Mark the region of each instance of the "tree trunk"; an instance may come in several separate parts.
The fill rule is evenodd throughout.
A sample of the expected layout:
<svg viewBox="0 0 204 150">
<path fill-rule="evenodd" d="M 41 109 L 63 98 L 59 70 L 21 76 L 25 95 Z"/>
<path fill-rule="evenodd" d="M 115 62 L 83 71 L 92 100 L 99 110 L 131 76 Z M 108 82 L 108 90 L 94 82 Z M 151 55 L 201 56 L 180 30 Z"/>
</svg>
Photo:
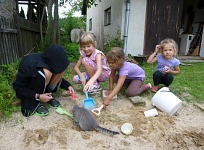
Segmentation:
<svg viewBox="0 0 204 150">
<path fill-rule="evenodd" d="M 47 38 L 49 44 L 52 44 L 52 34 L 53 36 L 52 32 L 53 26 L 52 28 L 53 24 L 53 19 L 52 12 L 52 8 L 54 1 L 55 0 L 46 0 L 47 7 L 48 13 L 48 23 L 47 34 L 46 38 Z"/>
<path fill-rule="evenodd" d="M 58 10 L 58 0 L 55 0 L 54 13 L 53 27 L 52 32 L 53 30 L 53 35 L 52 39 L 53 41 L 51 42 L 56 43 L 60 42 L 58 41 L 59 35 L 58 34 L 59 28 L 58 23 L 59 19 Z"/>
<path fill-rule="evenodd" d="M 43 30 L 42 29 L 44 16 L 45 14 L 45 7 L 43 7 L 43 10 L 40 22 L 40 31 L 41 39 L 41 43 L 44 43 L 43 38 Z"/>
</svg>

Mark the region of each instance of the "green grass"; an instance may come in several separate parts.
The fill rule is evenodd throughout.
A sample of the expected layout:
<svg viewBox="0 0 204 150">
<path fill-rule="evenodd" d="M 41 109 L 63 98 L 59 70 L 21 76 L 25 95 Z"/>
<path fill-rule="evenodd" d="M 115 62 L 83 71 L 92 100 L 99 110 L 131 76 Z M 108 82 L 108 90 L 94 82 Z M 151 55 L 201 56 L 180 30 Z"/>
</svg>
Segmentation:
<svg viewBox="0 0 204 150">
<path fill-rule="evenodd" d="M 200 69 L 204 67 L 204 63 L 190 63 L 193 65 L 189 66 L 180 66 L 180 74 L 174 76 L 174 80 L 170 87 L 177 97 L 178 96 L 182 101 L 193 102 L 204 102 L 204 98 L 202 92 L 203 87 L 204 83 L 204 80 L 202 80 L 204 73 L 204 69 Z M 138 64 L 145 70 L 146 74 L 146 78 L 145 83 L 149 83 L 153 84 L 152 75 L 155 70 L 156 66 L 156 64 L 152 64 L 142 63 L 143 64 Z M 82 86 L 80 85 L 75 85 L 72 80 L 73 76 L 75 75 L 75 71 L 73 69 L 74 64 L 70 64 L 72 65 L 68 67 L 66 74 L 65 72 L 65 78 L 69 80 L 73 85 L 77 92 L 82 90 Z M 150 98 L 155 94 L 151 92 L 145 92 L 140 95 L 142 96 L 147 96 Z M 101 83 L 102 88 L 108 88 L 109 84 L 108 85 L 108 81 Z M 120 91 L 124 94 L 124 89 Z"/>
<path fill-rule="evenodd" d="M 203 101 L 204 103 L 204 99 L 202 91 L 203 90 L 204 80 L 202 80 L 204 72 L 204 63 L 200 62 L 198 63 L 189 63 L 193 65 L 189 66 L 180 66 L 180 74 L 174 76 L 174 80 L 170 87 L 177 97 L 178 96 L 182 101 L 193 102 L 199 102 Z M 151 82 L 149 83 L 153 84 L 152 75 L 155 70 L 156 66 L 156 64 L 147 64 L 145 63 L 140 66 L 144 69 L 146 73 L 146 83 Z"/>
</svg>

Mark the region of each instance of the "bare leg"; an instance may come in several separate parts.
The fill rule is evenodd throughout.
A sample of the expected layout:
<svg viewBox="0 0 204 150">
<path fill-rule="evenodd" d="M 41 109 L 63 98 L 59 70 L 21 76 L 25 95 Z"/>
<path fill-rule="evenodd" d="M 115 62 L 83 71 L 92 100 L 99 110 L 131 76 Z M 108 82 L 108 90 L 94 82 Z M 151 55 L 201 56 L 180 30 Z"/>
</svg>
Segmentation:
<svg viewBox="0 0 204 150">
<path fill-rule="evenodd" d="M 89 78 L 93 77 L 93 76 L 95 73 L 94 68 L 93 70 L 92 66 L 85 64 L 84 62 L 83 65 L 85 69 L 87 74 L 88 74 Z"/>
</svg>

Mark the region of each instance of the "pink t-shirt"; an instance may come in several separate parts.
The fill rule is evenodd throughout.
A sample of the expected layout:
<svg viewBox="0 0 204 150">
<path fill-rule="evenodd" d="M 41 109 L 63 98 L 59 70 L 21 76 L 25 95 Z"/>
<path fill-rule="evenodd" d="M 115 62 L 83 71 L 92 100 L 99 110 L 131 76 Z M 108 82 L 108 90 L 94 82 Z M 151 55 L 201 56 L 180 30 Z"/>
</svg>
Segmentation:
<svg viewBox="0 0 204 150">
<path fill-rule="evenodd" d="M 102 70 L 109 71 L 110 73 L 110 69 L 108 65 L 107 66 L 107 61 L 105 56 L 102 51 L 96 49 L 91 55 L 90 57 L 89 55 L 89 59 L 90 59 L 94 62 L 96 63 L 96 56 L 97 54 L 101 54 L 105 57 L 102 57 Z M 80 51 L 80 54 L 82 58 L 87 57 L 85 53 L 82 51 Z"/>
</svg>

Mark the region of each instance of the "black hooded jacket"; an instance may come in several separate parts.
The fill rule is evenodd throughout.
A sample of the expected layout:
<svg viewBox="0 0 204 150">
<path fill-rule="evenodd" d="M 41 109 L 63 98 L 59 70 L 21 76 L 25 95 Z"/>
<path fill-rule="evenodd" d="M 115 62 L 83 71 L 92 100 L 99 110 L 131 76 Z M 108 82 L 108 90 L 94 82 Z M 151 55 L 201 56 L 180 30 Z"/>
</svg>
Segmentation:
<svg viewBox="0 0 204 150">
<path fill-rule="evenodd" d="M 52 72 L 53 74 L 57 74 L 61 73 L 66 70 L 69 64 L 69 60 L 68 59 L 65 51 L 64 48 L 58 45 L 52 45 L 46 49 L 43 53 L 36 53 L 27 55 L 23 57 L 19 66 L 18 73 L 16 79 L 13 84 L 13 87 L 16 92 L 16 96 L 21 100 L 22 111 L 29 110 L 33 112 L 39 103 L 40 102 L 35 99 L 35 94 L 37 93 L 41 94 L 45 92 L 46 86 L 46 79 L 43 70 L 43 68 L 45 68 Z M 72 85 L 66 80 L 63 77 L 61 81 L 58 85 L 59 87 L 63 89 L 68 90 L 68 87 Z"/>
</svg>

